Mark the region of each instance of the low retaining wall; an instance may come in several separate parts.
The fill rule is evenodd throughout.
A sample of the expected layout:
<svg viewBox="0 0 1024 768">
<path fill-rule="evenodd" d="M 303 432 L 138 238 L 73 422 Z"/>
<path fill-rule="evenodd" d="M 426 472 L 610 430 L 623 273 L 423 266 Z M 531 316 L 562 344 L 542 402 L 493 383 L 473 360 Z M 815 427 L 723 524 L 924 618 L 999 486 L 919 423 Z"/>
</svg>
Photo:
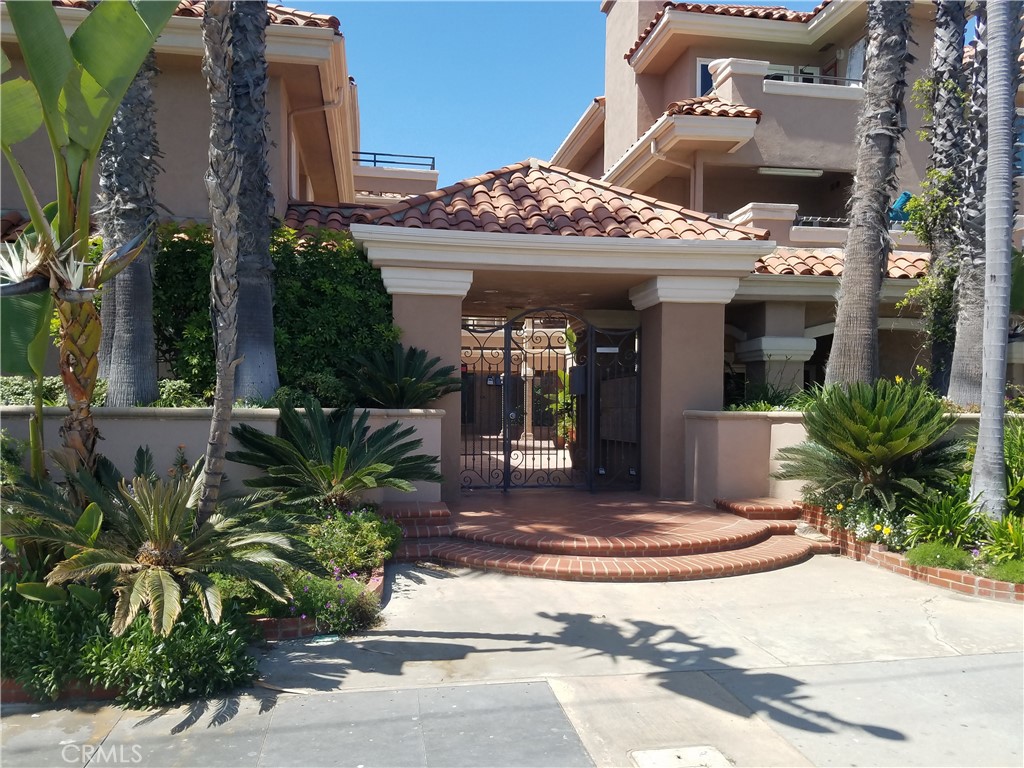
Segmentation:
<svg viewBox="0 0 1024 768">
<path fill-rule="evenodd" d="M 83 701 L 110 701 L 116 698 L 119 692 L 113 689 L 100 688 L 84 682 L 74 681 L 62 689 L 55 700 L 50 703 L 63 703 Z M 22 686 L 12 679 L 0 679 L 0 699 L 5 704 L 37 704 L 46 702 L 41 702 L 26 691 Z"/>
<path fill-rule="evenodd" d="M 684 450 L 685 498 L 709 505 L 716 498 L 799 498 L 803 482 L 777 480 L 771 476 L 780 466 L 774 457 L 779 449 L 799 444 L 807 439 L 802 413 L 795 411 L 685 411 L 684 416 Z M 950 434 L 958 437 L 978 428 L 978 414 L 962 414 L 955 417 L 956 422 Z"/>
<path fill-rule="evenodd" d="M 178 447 L 183 445 L 187 459 L 194 461 L 204 453 L 209 437 L 212 408 L 116 408 L 96 407 L 92 412 L 101 437 L 98 449 L 124 473 L 130 473 L 138 447 L 149 445 L 159 472 L 171 467 Z M 417 436 L 424 441 L 420 452 L 441 456 L 441 421 L 445 411 L 424 409 L 406 410 L 368 409 L 370 430 L 376 430 L 396 420 L 415 428 Z M 413 493 L 406 494 L 394 489 L 377 489 L 365 495 L 366 500 L 376 503 L 387 501 L 440 501 L 440 484 L 417 482 Z M 279 417 L 278 409 L 235 408 L 231 425 L 245 424 L 269 434 L 276 434 Z M 33 412 L 31 406 L 5 406 L 0 409 L 0 420 L 12 437 L 27 441 L 29 419 Z M 61 443 L 59 431 L 68 410 L 62 407 L 44 407 L 44 442 L 47 449 L 58 447 Z M 255 468 L 227 462 L 225 488 L 229 491 L 245 491 L 243 481 L 261 474 Z M 227 450 L 237 450 L 241 447 L 230 437 Z M 54 465 L 48 459 L 48 465 L 52 472 Z"/>
<path fill-rule="evenodd" d="M 802 518 L 829 536 L 842 555 L 909 578 L 965 595 L 1008 602 L 1024 602 L 1024 585 L 994 580 L 966 572 L 943 568 L 911 565 L 903 554 L 891 552 L 883 545 L 858 540 L 850 531 L 835 526 L 820 506 L 804 505 Z"/>
</svg>

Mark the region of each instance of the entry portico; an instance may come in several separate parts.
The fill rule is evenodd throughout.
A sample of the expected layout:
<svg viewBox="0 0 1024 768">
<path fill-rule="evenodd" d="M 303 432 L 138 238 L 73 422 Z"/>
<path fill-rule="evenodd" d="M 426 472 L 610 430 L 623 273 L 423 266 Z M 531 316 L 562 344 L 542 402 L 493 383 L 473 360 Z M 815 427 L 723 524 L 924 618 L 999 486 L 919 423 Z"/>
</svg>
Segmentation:
<svg viewBox="0 0 1024 768">
<path fill-rule="evenodd" d="M 532 307 L 563 306 L 586 318 L 614 317 L 640 327 L 640 472 L 643 491 L 665 498 L 683 498 L 683 410 L 721 408 L 723 395 L 722 342 L 725 331 L 725 308 L 758 259 L 773 251 L 766 231 L 733 225 L 533 160 L 407 200 L 384 210 L 356 213 L 350 230 L 380 272 L 393 301 L 393 315 L 405 344 L 427 349 L 446 364 L 460 366 L 463 316 L 505 318 Z M 437 404 L 446 410 L 443 428 L 441 466 L 446 500 L 457 497 L 461 443 L 460 396 L 453 393 Z"/>
</svg>

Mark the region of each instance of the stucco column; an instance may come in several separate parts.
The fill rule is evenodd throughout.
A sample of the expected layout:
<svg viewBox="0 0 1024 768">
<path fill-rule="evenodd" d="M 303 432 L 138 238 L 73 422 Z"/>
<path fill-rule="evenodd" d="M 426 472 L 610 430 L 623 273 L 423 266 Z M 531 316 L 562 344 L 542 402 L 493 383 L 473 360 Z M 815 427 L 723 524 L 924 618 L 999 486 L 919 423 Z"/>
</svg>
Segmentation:
<svg viewBox="0 0 1024 768">
<path fill-rule="evenodd" d="M 793 392 L 802 390 L 804 381 L 804 365 L 814 354 L 816 347 L 816 340 L 812 338 L 798 337 L 764 336 L 741 342 L 736 345 L 736 358 L 746 364 L 747 379 L 748 385 Z"/>
<path fill-rule="evenodd" d="M 451 365 L 460 371 L 461 355 L 462 302 L 472 282 L 472 271 L 394 267 L 382 267 L 381 274 L 385 286 L 392 297 L 393 321 L 401 330 L 402 344 L 427 350 L 431 356 L 440 356 L 442 365 Z M 443 500 L 457 499 L 460 488 L 461 454 L 461 393 L 452 393 L 438 400 L 432 407 L 443 409 L 440 471 L 444 478 L 441 491 Z"/>
<path fill-rule="evenodd" d="M 701 277 L 658 277 L 632 289 L 629 295 L 636 309 L 641 312 L 641 483 L 643 491 L 664 498 L 685 499 L 684 410 L 720 410 L 723 402 L 725 304 L 731 300 L 738 286 L 739 278 Z"/>
</svg>

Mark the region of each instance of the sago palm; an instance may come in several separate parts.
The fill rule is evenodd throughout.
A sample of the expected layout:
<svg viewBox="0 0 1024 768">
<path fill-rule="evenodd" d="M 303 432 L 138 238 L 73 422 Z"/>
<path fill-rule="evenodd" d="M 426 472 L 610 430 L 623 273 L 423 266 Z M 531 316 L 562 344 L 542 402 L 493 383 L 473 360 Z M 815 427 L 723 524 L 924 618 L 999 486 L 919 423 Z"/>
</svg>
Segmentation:
<svg viewBox="0 0 1024 768">
<path fill-rule="evenodd" d="M 440 357 L 427 358 L 427 351 L 414 347 L 407 348 L 396 342 L 388 352 L 375 351 L 369 358 L 361 357 L 355 358 L 361 367 L 358 377 L 352 382 L 354 390 L 361 392 L 366 401 L 383 408 L 421 408 L 446 394 L 458 391 L 461 387 L 461 380 L 455 376 L 455 366 L 449 365 L 439 367 Z"/>
<path fill-rule="evenodd" d="M 3 535 L 22 542 L 37 542 L 63 548 L 64 557 L 46 576 L 47 585 L 112 582 L 116 599 L 111 630 L 116 635 L 122 634 L 141 611 L 148 610 L 154 633 L 168 635 L 181 612 L 183 593 L 193 596 L 209 622 L 218 623 L 222 612 L 221 593 L 211 574 L 221 574 L 243 579 L 282 602 L 291 596 L 273 567 L 294 565 L 310 568 L 311 562 L 296 548 L 290 534 L 294 522 L 280 515 L 255 517 L 224 507 L 197 525 L 196 506 L 201 485 L 201 465 L 187 475 L 172 481 L 135 476 L 130 484 L 123 479 L 112 493 L 82 469 L 76 479 L 93 501 L 83 514 L 59 487 L 49 483 L 22 486 L 4 497 L 9 507 L 0 523 Z"/>
<path fill-rule="evenodd" d="M 422 445 L 422 439 L 412 438 L 415 429 L 394 421 L 372 433 L 368 425 L 369 413 L 365 410 L 357 417 L 354 409 L 326 411 L 311 397 L 306 400 L 303 416 L 289 402 L 280 409 L 280 436 L 269 435 L 244 424 L 235 427 L 231 432 L 245 450 L 227 453 L 228 460 L 260 468 L 266 472 L 265 476 L 245 481 L 246 485 L 259 491 L 265 502 L 302 507 L 319 506 L 342 508 L 350 506 L 362 491 L 378 487 L 390 487 L 405 491 L 413 491 L 412 481 L 441 482 L 441 477 L 436 468 L 439 457 L 415 453 Z"/>
</svg>

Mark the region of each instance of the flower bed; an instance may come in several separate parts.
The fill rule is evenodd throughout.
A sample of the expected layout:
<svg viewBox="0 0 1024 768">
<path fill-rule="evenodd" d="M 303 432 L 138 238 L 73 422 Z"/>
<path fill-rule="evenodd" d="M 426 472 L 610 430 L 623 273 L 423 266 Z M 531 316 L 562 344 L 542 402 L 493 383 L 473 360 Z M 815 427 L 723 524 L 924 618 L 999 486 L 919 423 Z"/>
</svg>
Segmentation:
<svg viewBox="0 0 1024 768">
<path fill-rule="evenodd" d="M 324 633 L 319 626 L 315 618 L 307 617 L 290 617 L 282 618 L 255 616 L 250 616 L 249 620 L 262 634 L 265 641 L 272 642 L 311 637 Z M 384 575 L 384 569 L 378 569 L 373 572 L 366 584 L 366 590 L 374 594 L 380 599 L 383 593 Z"/>
<path fill-rule="evenodd" d="M 840 554 L 910 578 L 962 594 L 1008 602 L 1024 602 L 1024 584 L 998 581 L 964 571 L 942 568 L 911 565 L 903 554 L 891 552 L 883 545 L 857 540 L 852 532 L 834 526 L 832 521 L 820 506 L 803 504 L 803 519 L 826 534 L 839 549 Z"/>
</svg>

